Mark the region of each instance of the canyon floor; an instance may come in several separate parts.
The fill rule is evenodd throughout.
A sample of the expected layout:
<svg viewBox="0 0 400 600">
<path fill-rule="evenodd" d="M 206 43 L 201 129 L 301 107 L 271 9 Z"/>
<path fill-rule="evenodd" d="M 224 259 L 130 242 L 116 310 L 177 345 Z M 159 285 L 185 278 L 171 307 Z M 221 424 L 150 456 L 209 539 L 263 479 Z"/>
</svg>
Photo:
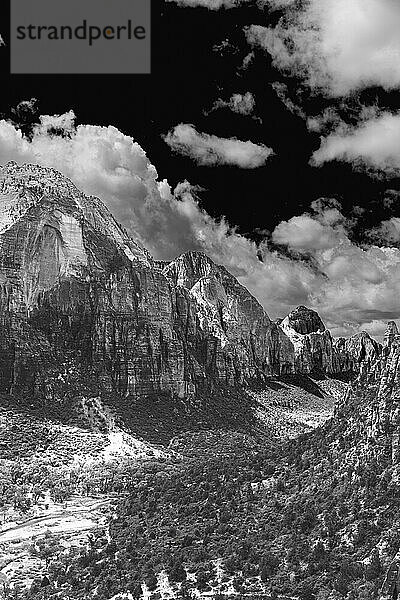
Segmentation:
<svg viewBox="0 0 400 600">
<path fill-rule="evenodd" d="M 80 422 L 64 418 L 57 421 L 54 411 L 46 411 L 4 396 L 0 398 L 0 434 L 1 453 L 0 468 L 4 476 L 2 504 L 0 510 L 0 577 L 6 589 L 28 588 L 34 582 L 45 581 L 52 555 L 86 548 L 96 536 L 107 536 L 108 521 L 113 518 L 116 503 L 123 498 L 126 473 L 147 461 L 172 455 L 179 461 L 179 434 L 165 443 L 165 431 L 158 443 L 153 443 L 163 411 L 158 415 L 156 405 L 136 414 L 137 431 L 129 430 L 109 407 L 104 407 L 96 400 Z M 331 417 L 336 400 L 346 391 L 347 383 L 337 379 L 301 377 L 271 378 L 264 389 L 249 391 L 247 400 L 251 401 L 251 410 L 260 430 L 264 427 L 267 435 L 275 442 L 302 434 L 320 425 Z M 153 442 L 145 439 L 150 414 L 153 425 Z M 57 488 L 65 489 L 63 498 L 57 498 Z M 190 433 L 194 430 L 192 425 L 186 432 Z M 24 498 L 30 499 L 24 506 Z M 6 490 L 8 480 L 10 489 Z"/>
</svg>

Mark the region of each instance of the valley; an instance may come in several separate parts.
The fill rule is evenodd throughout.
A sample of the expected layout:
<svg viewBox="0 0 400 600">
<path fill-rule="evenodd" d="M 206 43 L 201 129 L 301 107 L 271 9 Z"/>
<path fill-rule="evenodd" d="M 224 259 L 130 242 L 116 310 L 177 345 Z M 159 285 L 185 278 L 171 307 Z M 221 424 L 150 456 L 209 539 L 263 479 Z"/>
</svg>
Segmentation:
<svg viewBox="0 0 400 600">
<path fill-rule="evenodd" d="M 8 397 L 3 397 L 0 403 L 2 457 L 0 461 L 0 470 L 3 475 L 0 536 L 0 571 L 3 583 L 10 590 L 25 590 L 38 585 L 48 576 L 48 565 L 45 560 L 46 548 L 51 548 L 51 560 L 63 553 L 87 552 L 92 535 L 100 536 L 107 533 L 110 521 L 117 507 L 130 488 L 126 481 L 134 467 L 158 458 L 165 461 L 168 456 L 179 462 L 185 459 L 193 426 L 186 433 L 173 437 L 163 447 L 164 435 L 160 435 L 159 443 L 154 446 L 130 434 L 118 427 L 110 409 L 103 408 L 99 401 L 86 402 L 69 419 L 64 415 L 64 423 L 58 421 L 52 411 L 35 410 L 32 406 L 14 402 Z M 313 428 L 332 416 L 336 390 L 346 388 L 347 384 L 337 380 L 305 378 L 291 381 L 288 377 L 284 379 L 270 379 L 268 392 L 249 392 L 249 398 L 254 398 L 254 415 L 267 443 L 274 445 Z M 204 453 L 210 453 L 209 445 L 214 435 L 221 449 L 234 432 L 203 429 L 199 426 L 197 443 L 204 437 Z M 141 414 L 137 410 L 135 418 L 148 426 L 148 411 Z M 220 582 L 219 592 L 232 586 L 225 580 Z M 16 468 L 16 458 L 22 473 L 13 476 Z M 217 456 L 217 446 L 214 441 L 211 456 Z M 123 481 L 122 485 L 115 484 L 119 474 Z M 4 478 L 12 479 L 8 485 Z M 139 430 L 145 435 L 143 426 Z M 37 550 L 43 544 L 42 552 Z"/>
<path fill-rule="evenodd" d="M 8 600 L 168 600 L 240 598 L 271 600 L 378 600 L 386 571 L 400 547 L 398 493 L 398 427 L 399 335 L 396 323 L 390 322 L 382 345 L 364 332 L 335 340 L 315 310 L 300 305 L 273 322 L 258 301 L 228 271 L 201 252 L 187 252 L 170 261 L 157 261 L 114 220 L 100 199 L 83 194 L 70 180 L 52 169 L 9 162 L 0 172 L 0 592 Z"/>
</svg>

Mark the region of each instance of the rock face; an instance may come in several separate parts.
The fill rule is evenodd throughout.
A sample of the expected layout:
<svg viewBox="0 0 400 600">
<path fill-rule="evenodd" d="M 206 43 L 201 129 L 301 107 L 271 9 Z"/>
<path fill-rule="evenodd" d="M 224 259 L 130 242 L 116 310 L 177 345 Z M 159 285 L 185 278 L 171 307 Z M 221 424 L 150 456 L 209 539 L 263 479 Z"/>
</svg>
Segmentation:
<svg viewBox="0 0 400 600">
<path fill-rule="evenodd" d="M 293 344 L 295 351 L 295 360 L 294 364 L 295 372 L 308 374 L 315 373 L 334 373 L 336 365 L 334 359 L 333 341 L 330 332 L 326 330 L 318 314 L 314 311 L 303 306 L 300 306 L 293 311 L 280 323 L 280 327 Z"/>
<path fill-rule="evenodd" d="M 338 338 L 333 342 L 335 369 L 336 372 L 358 372 L 362 366 L 368 370 L 374 365 L 381 355 L 382 350 L 382 346 L 377 342 L 366 332 L 362 332 L 347 338 Z"/>
<path fill-rule="evenodd" d="M 100 200 L 81 193 L 72 182 L 56 171 L 32 165 L 10 163 L 0 170 L 0 392 L 21 393 L 49 400 L 72 395 L 110 394 L 125 397 L 142 397 L 164 394 L 185 398 L 204 393 L 221 386 L 242 386 L 254 383 L 261 384 L 267 376 L 297 373 L 332 372 L 354 367 L 363 351 L 366 356 L 375 351 L 372 342 L 362 350 L 355 344 L 357 359 L 352 359 L 353 346 L 347 341 L 340 347 L 340 361 L 331 337 L 317 313 L 300 306 L 280 323 L 272 322 L 256 299 L 224 268 L 215 264 L 202 253 L 189 252 L 170 262 L 156 261 L 120 227 Z"/>
<path fill-rule="evenodd" d="M 371 338 L 368 333 L 362 332 L 349 338 L 338 338 L 334 340 L 316 312 L 303 306 L 299 306 L 284 319 L 279 322 L 279 326 L 293 344 L 295 355 L 294 366 L 295 372 L 308 374 L 317 373 L 336 374 L 353 372 L 358 373 L 361 367 L 368 369 L 379 357 L 382 349 L 381 345 Z"/>
<path fill-rule="evenodd" d="M 388 322 L 384 337 L 384 345 L 383 343 L 384 348 L 390 348 L 395 338 L 399 333 L 396 323 L 393 321 L 389 321 L 391 322 Z"/>
<path fill-rule="evenodd" d="M 253 380 L 262 381 L 267 375 L 293 372 L 294 352 L 292 344 L 276 324 L 272 323 L 259 304 L 230 274 L 202 254 L 188 253 L 166 266 L 153 260 L 116 222 L 100 200 L 84 195 L 67 179 L 55 171 L 37 166 L 9 164 L 0 172 L 0 382 L 2 391 L 28 393 L 47 398 L 64 393 L 62 388 L 84 388 L 82 380 L 99 391 L 127 396 L 142 396 L 165 393 L 183 398 L 217 385 L 242 385 Z"/>
<path fill-rule="evenodd" d="M 345 397 L 338 405 L 336 411 L 336 420 L 338 424 L 342 424 L 348 433 L 349 437 L 354 437 L 368 460 L 372 458 L 379 463 L 381 472 L 387 469 L 392 472 L 392 483 L 398 487 L 400 478 L 400 338 L 395 323 L 391 322 L 387 325 L 390 336 L 386 341 L 384 348 L 375 358 L 373 351 L 361 365 L 359 376 L 349 389 Z M 361 461 L 361 450 L 357 457 Z"/>
<path fill-rule="evenodd" d="M 281 324 L 282 326 L 294 331 L 299 334 L 323 333 L 326 329 L 317 312 L 303 306 L 300 306 L 295 309 L 285 318 Z"/>
<path fill-rule="evenodd" d="M 294 349 L 288 338 L 276 324 L 272 323 L 261 306 L 241 284 L 223 267 L 217 265 L 202 253 L 188 252 L 169 264 L 163 271 L 176 287 L 185 289 L 196 305 L 201 329 L 206 334 L 209 341 L 214 347 L 214 338 L 220 340 L 220 348 L 231 355 L 236 368 L 240 365 L 250 378 L 257 378 L 257 372 L 271 374 L 292 373 L 294 368 Z M 226 360 L 221 353 L 219 360 Z"/>
</svg>

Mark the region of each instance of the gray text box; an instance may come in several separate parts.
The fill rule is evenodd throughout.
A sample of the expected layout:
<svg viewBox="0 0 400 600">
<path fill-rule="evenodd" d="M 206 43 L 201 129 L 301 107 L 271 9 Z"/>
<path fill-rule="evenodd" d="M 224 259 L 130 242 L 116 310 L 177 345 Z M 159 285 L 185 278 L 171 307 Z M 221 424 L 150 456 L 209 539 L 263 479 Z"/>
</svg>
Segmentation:
<svg viewBox="0 0 400 600">
<path fill-rule="evenodd" d="M 151 65 L 151 0 L 11 0 L 11 73 L 28 74 L 143 74 L 150 73 Z"/>
</svg>

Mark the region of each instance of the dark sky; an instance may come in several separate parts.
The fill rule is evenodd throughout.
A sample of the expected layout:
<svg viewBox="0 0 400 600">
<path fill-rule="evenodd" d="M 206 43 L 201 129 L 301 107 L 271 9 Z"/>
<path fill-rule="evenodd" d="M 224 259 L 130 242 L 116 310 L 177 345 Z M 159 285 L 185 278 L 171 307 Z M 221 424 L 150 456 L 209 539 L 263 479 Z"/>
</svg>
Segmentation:
<svg viewBox="0 0 400 600">
<path fill-rule="evenodd" d="M 0 112 L 9 116 L 10 108 L 26 98 L 37 97 L 41 114 L 58 114 L 73 109 L 79 123 L 114 125 L 131 136 L 144 148 L 159 174 L 173 185 L 185 179 L 205 189 L 200 195 L 202 204 L 212 216 L 226 215 L 230 223 L 238 226 L 240 231 L 257 239 L 257 230 L 271 230 L 280 221 L 307 210 L 311 202 L 320 197 L 335 197 L 342 202 L 345 214 L 350 215 L 354 204 L 366 208 L 364 219 L 359 222 L 362 229 L 387 216 L 380 200 L 386 189 L 399 187 L 399 180 L 375 180 L 366 174 L 354 172 L 351 166 L 333 162 L 321 168 L 311 167 L 308 163 L 310 155 L 319 147 L 319 135 L 308 132 L 304 120 L 290 112 L 278 98 L 271 86 L 274 81 L 284 81 L 281 74 L 272 67 L 268 58 L 262 51 L 256 51 L 254 60 L 246 70 L 241 69 L 243 59 L 250 50 L 246 43 L 243 28 L 250 24 L 265 24 L 272 21 L 266 11 L 255 8 L 213 11 L 199 8 L 181 8 L 171 3 L 164 4 L 153 0 L 153 71 L 151 76 L 8 76 L 7 51 L 2 51 L 3 84 L 0 102 Z M 234 137 L 273 147 L 275 154 L 264 167 L 248 170 L 235 167 L 199 167 L 189 158 L 173 154 L 161 136 L 180 123 L 191 123 L 200 131 L 223 137 Z M 256 100 L 255 119 L 234 113 L 225 107 L 205 114 L 219 97 L 228 100 L 232 93 L 243 93 L 251 91 Z M 308 98 L 307 114 L 318 114 L 324 107 L 324 99 Z M 388 107 L 399 101 L 387 95 L 383 99 Z M 229 42 L 224 49 L 215 50 L 224 40 Z"/>
</svg>

